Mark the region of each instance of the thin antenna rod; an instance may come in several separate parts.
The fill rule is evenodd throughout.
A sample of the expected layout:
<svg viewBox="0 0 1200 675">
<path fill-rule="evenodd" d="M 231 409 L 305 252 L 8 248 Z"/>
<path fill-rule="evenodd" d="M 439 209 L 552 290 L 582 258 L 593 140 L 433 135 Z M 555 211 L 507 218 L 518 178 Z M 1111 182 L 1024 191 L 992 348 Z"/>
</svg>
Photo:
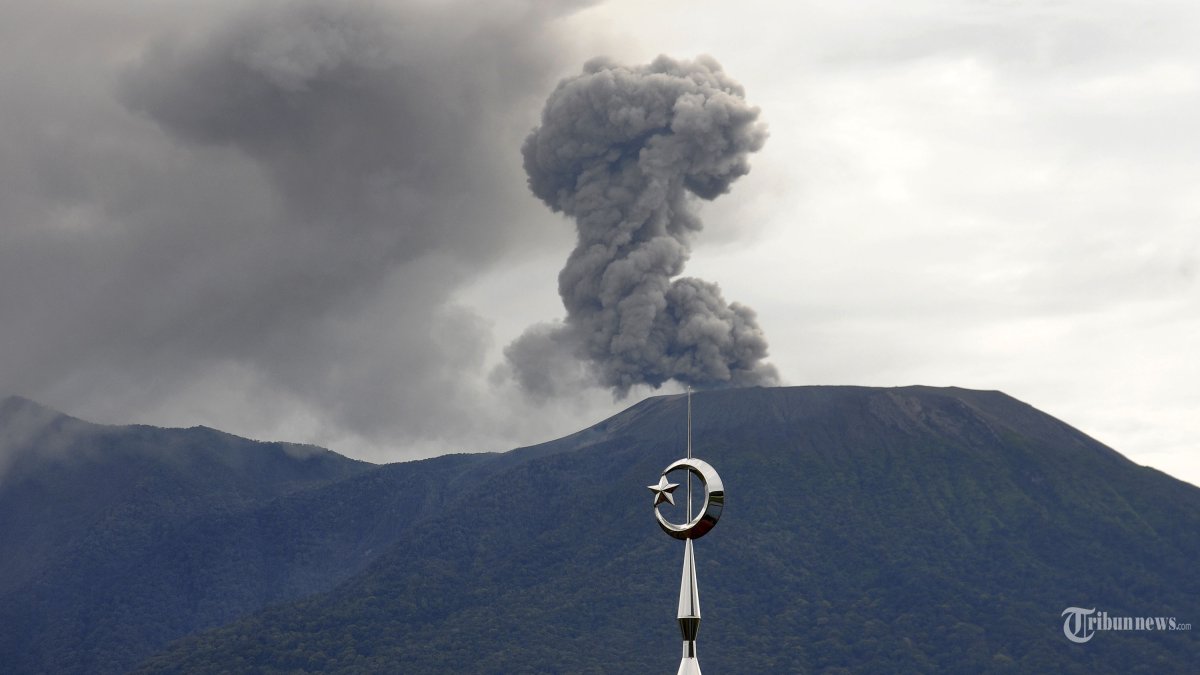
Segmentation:
<svg viewBox="0 0 1200 675">
<path fill-rule="evenodd" d="M 692 414 L 691 397 L 692 391 L 689 385 L 687 392 L 687 459 L 692 460 Z M 689 523 L 693 516 L 692 493 L 692 472 L 689 468 L 687 472 L 687 517 Z"/>
</svg>

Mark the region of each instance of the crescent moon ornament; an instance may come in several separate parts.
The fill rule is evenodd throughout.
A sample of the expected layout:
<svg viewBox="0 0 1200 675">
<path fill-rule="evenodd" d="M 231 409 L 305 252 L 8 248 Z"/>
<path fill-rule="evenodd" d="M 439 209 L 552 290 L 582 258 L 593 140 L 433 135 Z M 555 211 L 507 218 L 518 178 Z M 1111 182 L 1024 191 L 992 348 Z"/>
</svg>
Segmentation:
<svg viewBox="0 0 1200 675">
<path fill-rule="evenodd" d="M 718 521 L 723 510 L 724 500 L 724 490 L 722 480 L 714 468 L 704 460 L 685 458 L 676 461 L 663 470 L 658 485 L 647 486 L 655 493 L 654 502 L 655 516 L 662 530 L 676 539 L 688 540 L 700 538 L 713 528 Z M 684 468 L 697 476 L 705 487 L 706 496 L 698 513 L 687 522 L 681 525 L 669 522 L 661 513 L 658 507 L 664 501 L 675 504 L 671 494 L 678 485 L 669 482 L 666 477 L 670 472 Z"/>
<path fill-rule="evenodd" d="M 692 456 L 692 420 L 691 391 L 689 387 L 687 395 L 687 457 L 671 464 L 663 470 L 657 483 L 646 487 L 654 493 L 653 507 L 657 521 L 662 530 L 672 537 L 684 541 L 684 554 L 677 617 L 682 639 L 682 657 L 676 675 L 702 675 L 696 656 L 696 641 L 701 619 L 693 541 L 709 532 L 719 520 L 724 506 L 724 487 L 720 477 L 711 465 Z M 680 526 L 665 519 L 659 508 L 663 501 L 675 506 L 674 491 L 682 485 L 670 481 L 667 475 L 676 470 L 688 470 L 687 481 L 686 516 L 688 520 Z M 693 517 L 692 473 L 698 476 L 704 488 L 704 496 L 698 513 Z"/>
</svg>

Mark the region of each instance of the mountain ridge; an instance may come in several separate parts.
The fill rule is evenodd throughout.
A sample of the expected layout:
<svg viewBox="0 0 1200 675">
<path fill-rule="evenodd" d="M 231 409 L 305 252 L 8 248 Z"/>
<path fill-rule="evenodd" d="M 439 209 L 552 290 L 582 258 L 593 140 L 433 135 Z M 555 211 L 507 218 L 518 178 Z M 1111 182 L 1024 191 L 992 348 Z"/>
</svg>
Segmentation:
<svg viewBox="0 0 1200 675">
<path fill-rule="evenodd" d="M 720 526 L 696 546 L 706 618 L 700 637 L 701 661 L 718 672 L 969 669 L 979 671 L 1137 672 L 1139 668 L 1183 668 L 1198 656 L 1195 634 L 1107 634 L 1083 651 L 1063 638 L 1060 612 L 1083 601 L 1104 604 L 1111 612 L 1172 613 L 1184 620 L 1200 615 L 1200 587 L 1189 572 L 1200 552 L 1200 490 L 1132 462 L 1075 429 L 999 392 L 914 388 L 799 388 L 704 391 L 694 395 L 696 455 L 717 466 L 727 484 L 726 510 Z M 212 672 L 250 667 L 272 672 L 639 672 L 671 669 L 678 645 L 672 615 L 679 554 L 653 524 L 644 487 L 684 448 L 685 398 L 669 395 L 646 400 L 583 433 L 493 457 L 485 481 L 474 483 L 458 501 L 411 528 L 399 542 L 336 588 L 182 640 L 144 663 L 140 672 Z"/>
<path fill-rule="evenodd" d="M 323 452 L 297 458 L 282 444 L 257 442 L 203 427 L 181 429 L 60 422 L 70 432 L 60 448 L 87 460 L 44 465 L 0 486 L 0 582 L 0 660 L 15 672 L 124 673 L 141 661 L 140 672 L 597 672 L 669 670 L 678 648 L 673 612 L 679 551 L 654 525 L 645 486 L 686 447 L 686 395 L 653 396 L 572 435 L 502 453 L 460 454 L 376 467 Z M 696 545 L 705 618 L 700 637 L 701 661 L 714 672 L 968 669 L 978 671 L 1131 672 L 1182 668 L 1200 658 L 1197 633 L 1100 635 L 1086 647 L 1066 642 L 1059 613 L 1066 607 L 1102 605 L 1112 613 L 1170 613 L 1195 624 L 1200 615 L 1200 585 L 1191 573 L 1200 551 L 1200 489 L 1128 460 L 1073 427 L 1001 392 L 916 386 L 889 388 L 826 386 L 703 391 L 693 395 L 696 455 L 716 465 L 727 485 L 726 511 L 717 530 Z M 4 410 L 22 408 L 29 418 L 74 419 L 29 401 L 0 400 L 0 439 L 14 439 Z M 49 549 L 28 546 L 34 525 L 52 534 Z M 109 501 L 86 501 L 98 481 Z M 74 503 L 76 521 L 56 517 Z"/>
<path fill-rule="evenodd" d="M 170 534 L 208 516 L 251 512 L 271 500 L 362 472 L 370 466 L 325 450 L 292 444 L 259 442 L 204 428 L 173 429 L 139 425 L 101 425 L 79 420 L 17 396 L 0 401 L 0 455 L 8 460 L 0 479 L 0 622 L 8 628 L 0 638 L 0 661 L 17 671 L 121 672 L 105 664 L 107 651 L 135 653 L 204 625 L 204 617 L 229 619 L 263 604 L 254 593 L 248 601 L 218 601 L 216 610 L 205 609 L 204 590 L 185 587 L 153 599 L 155 570 L 138 569 L 137 560 L 148 550 L 170 551 Z M 184 616 L 167 619 L 153 608 L 176 600 L 201 621 L 198 625 Z M 145 635 L 158 635 L 157 642 L 144 642 Z"/>
</svg>

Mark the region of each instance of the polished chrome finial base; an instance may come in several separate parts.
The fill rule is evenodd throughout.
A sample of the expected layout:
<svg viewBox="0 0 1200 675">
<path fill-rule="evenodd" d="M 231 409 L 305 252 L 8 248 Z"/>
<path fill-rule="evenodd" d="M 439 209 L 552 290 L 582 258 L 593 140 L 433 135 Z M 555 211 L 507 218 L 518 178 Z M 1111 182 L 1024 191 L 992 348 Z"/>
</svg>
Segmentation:
<svg viewBox="0 0 1200 675">
<path fill-rule="evenodd" d="M 682 656 L 680 665 L 676 675 L 701 675 L 701 672 L 696 653 L 696 644 L 695 640 L 685 640 L 683 642 Z"/>
<path fill-rule="evenodd" d="M 696 658 L 692 657 L 693 658 L 683 658 L 676 675 L 702 675 Z"/>
<path fill-rule="evenodd" d="M 701 673 L 696 656 L 696 641 L 701 619 L 693 544 L 692 539 L 686 539 L 677 616 L 682 638 L 682 659 L 677 675 L 698 675 Z"/>
</svg>

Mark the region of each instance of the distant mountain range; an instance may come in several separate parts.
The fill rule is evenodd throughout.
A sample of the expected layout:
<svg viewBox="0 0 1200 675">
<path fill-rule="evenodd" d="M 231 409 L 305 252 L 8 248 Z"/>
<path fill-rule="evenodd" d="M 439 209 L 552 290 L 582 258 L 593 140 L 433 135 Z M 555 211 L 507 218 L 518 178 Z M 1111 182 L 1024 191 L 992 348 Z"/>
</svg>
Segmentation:
<svg viewBox="0 0 1200 675">
<path fill-rule="evenodd" d="M 213 430 L 93 425 L 14 397 L 0 403 L 0 665 L 14 673 L 373 672 L 418 673 L 674 673 L 680 648 L 674 619 L 682 546 L 658 531 L 646 485 L 685 450 L 685 398 L 652 397 L 595 426 L 557 441 L 500 454 L 455 455 L 377 467 L 310 446 L 250 441 Z M 1200 489 L 1130 461 L 1056 419 L 998 392 L 929 388 L 796 387 L 702 392 L 693 396 L 696 455 L 714 464 L 725 481 L 728 502 L 719 526 L 695 546 L 703 609 L 698 651 L 705 673 L 826 672 L 1187 672 L 1200 662 Z M 1081 645 L 1065 638 L 1062 611 L 1069 607 L 1096 608 L 1112 616 L 1176 618 L 1188 631 L 1101 631 Z"/>
</svg>

